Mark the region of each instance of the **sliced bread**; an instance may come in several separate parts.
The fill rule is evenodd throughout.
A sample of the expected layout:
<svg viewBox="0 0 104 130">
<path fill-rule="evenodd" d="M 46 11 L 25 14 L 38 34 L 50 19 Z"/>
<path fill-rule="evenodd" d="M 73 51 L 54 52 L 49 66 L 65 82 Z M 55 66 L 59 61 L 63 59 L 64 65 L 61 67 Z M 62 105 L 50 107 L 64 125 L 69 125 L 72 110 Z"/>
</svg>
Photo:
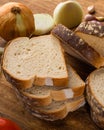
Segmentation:
<svg viewBox="0 0 104 130">
<path fill-rule="evenodd" d="M 35 85 L 30 88 L 24 89 L 23 88 L 20 92 L 23 99 L 29 101 L 33 103 L 33 105 L 38 106 L 45 106 L 50 104 L 53 100 L 56 101 L 63 101 L 68 99 L 72 99 L 76 97 L 82 96 L 84 93 L 85 83 L 76 72 L 68 63 L 67 65 L 68 69 L 69 79 L 68 87 L 66 88 L 61 88 L 53 86 L 35 86 Z"/>
<path fill-rule="evenodd" d="M 104 124 L 104 115 L 103 117 L 104 113 L 104 86 L 103 88 L 104 84 L 104 68 L 102 68 L 104 67 L 100 68 L 92 72 L 88 77 L 86 83 L 86 90 L 87 100 L 91 108 L 92 113 L 93 111 L 94 117 L 95 119 L 95 115 L 98 121 L 99 119 L 100 124 L 102 119 Z"/>
<path fill-rule="evenodd" d="M 4 53 L 2 61 L 2 68 L 5 76 L 7 80 L 15 86 L 19 88 L 28 88 L 32 86 L 32 84 L 38 85 L 41 86 L 45 85 L 66 87 L 68 83 L 68 74 L 64 57 L 61 45 L 60 46 L 60 42 L 58 39 L 51 35 L 43 35 L 45 36 L 34 37 L 30 39 L 26 37 L 23 37 L 12 40 L 6 47 L 4 51 Z"/>
<path fill-rule="evenodd" d="M 90 21 L 88 22 L 83 22 L 79 25 L 75 31 L 76 36 L 77 35 L 84 40 L 92 47 L 100 54 L 104 57 L 104 25 L 101 24 L 95 21 L 96 22 Z"/>
<path fill-rule="evenodd" d="M 97 68 L 99 68 L 99 67 L 104 65 L 104 58 L 99 54 L 101 53 L 99 53 L 86 42 L 81 38 L 78 36 L 74 34 L 74 32 L 63 25 L 61 24 L 58 25 L 53 29 L 51 33 L 59 39 L 60 39 L 60 40 L 62 44 L 61 44 L 66 52 L 75 57 L 81 60 L 85 61 L 85 62 L 90 64 Z"/>
<path fill-rule="evenodd" d="M 85 103 L 85 101 L 84 96 L 82 96 L 80 97 L 72 100 L 60 101 L 53 101 L 50 105 L 43 107 L 36 107 L 30 104 L 27 104 L 27 102 L 24 102 L 25 108 L 25 109 L 29 111 L 32 115 L 41 119 L 52 121 L 53 121 L 65 118 L 68 114 L 70 112 L 72 112 L 78 109 L 84 105 Z"/>
</svg>

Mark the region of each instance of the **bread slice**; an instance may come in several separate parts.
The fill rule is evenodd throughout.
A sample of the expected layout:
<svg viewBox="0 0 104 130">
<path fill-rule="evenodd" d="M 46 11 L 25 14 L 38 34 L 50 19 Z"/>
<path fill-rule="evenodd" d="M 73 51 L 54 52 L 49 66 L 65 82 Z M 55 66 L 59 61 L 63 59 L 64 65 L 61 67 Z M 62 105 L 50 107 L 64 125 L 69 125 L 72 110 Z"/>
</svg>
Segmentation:
<svg viewBox="0 0 104 130">
<path fill-rule="evenodd" d="M 67 28 L 63 25 L 60 24 L 58 25 L 52 30 L 52 34 L 57 37 L 61 41 L 62 45 L 63 46 L 65 51 L 71 55 L 81 60 L 85 61 L 85 62 L 90 64 L 97 68 L 99 68 L 99 67 L 104 65 L 104 58 L 93 48 L 86 42 L 78 36 L 74 34 L 74 32 Z"/>
<path fill-rule="evenodd" d="M 100 114 L 101 115 L 103 115 L 104 113 L 104 86 L 103 88 L 104 82 L 104 68 L 102 68 L 104 67 L 100 68 L 92 72 L 88 77 L 86 83 L 86 88 L 87 100 L 90 106 L 93 111 Z"/>
<path fill-rule="evenodd" d="M 43 35 L 45 36 L 34 37 L 30 39 L 27 37 L 23 37 L 15 39 L 11 41 L 10 42 L 5 49 L 2 61 L 2 68 L 5 76 L 7 80 L 15 86 L 19 88 L 28 88 L 32 86 L 32 84 L 33 84 L 41 86 L 45 85 L 56 86 L 63 86 L 63 87 L 67 86 L 68 80 L 68 74 L 64 57 L 63 53 L 62 48 L 60 45 L 60 41 L 58 39 L 51 35 Z"/>
<path fill-rule="evenodd" d="M 101 55 L 104 57 L 104 25 L 100 24 L 97 22 L 90 21 L 88 22 L 83 22 L 79 25 L 75 31 L 76 36 L 77 35 L 84 40 L 92 47 Z"/>
<path fill-rule="evenodd" d="M 66 61 L 67 64 L 71 65 L 71 66 L 77 73 L 81 78 L 81 80 L 82 78 L 84 82 L 85 81 L 89 74 L 96 69 L 96 68 L 90 65 L 89 65 L 82 61 L 72 56 L 67 53 L 64 53 Z"/>
<path fill-rule="evenodd" d="M 20 92 L 22 96 L 23 99 L 33 103 L 33 105 L 38 106 L 45 106 L 50 104 L 53 100 L 56 101 L 63 101 L 69 99 L 70 99 L 81 96 L 84 94 L 85 84 L 85 83 L 76 72 L 68 63 L 67 65 L 68 69 L 69 79 L 68 87 L 66 88 L 62 87 L 64 88 L 60 88 L 53 86 L 36 86 L 34 85 L 33 87 L 25 89 L 22 89 Z"/>
<path fill-rule="evenodd" d="M 28 104 L 25 102 L 24 101 L 25 109 L 27 110 L 34 116 L 44 120 L 53 121 L 65 118 L 68 114 L 70 112 L 72 112 L 78 109 L 84 105 L 85 103 L 85 101 L 84 96 L 71 100 L 61 101 L 53 101 L 50 105 L 42 107 L 36 107 L 30 104 Z"/>
</svg>

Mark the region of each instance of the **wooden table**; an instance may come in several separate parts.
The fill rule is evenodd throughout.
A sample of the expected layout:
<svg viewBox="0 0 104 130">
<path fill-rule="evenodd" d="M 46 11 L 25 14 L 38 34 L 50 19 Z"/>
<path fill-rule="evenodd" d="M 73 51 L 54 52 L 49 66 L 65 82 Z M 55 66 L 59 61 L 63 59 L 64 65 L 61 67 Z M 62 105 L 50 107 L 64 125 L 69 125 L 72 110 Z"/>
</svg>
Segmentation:
<svg viewBox="0 0 104 130">
<path fill-rule="evenodd" d="M 0 116 L 6 117 L 15 121 L 24 129 L 22 130 L 100 130 L 94 123 L 91 119 L 88 105 L 86 105 L 78 110 L 72 113 L 69 113 L 67 117 L 63 120 L 59 121 L 51 122 L 44 121 L 34 117 L 27 112 L 25 110 L 22 103 L 16 96 L 9 83 L 1 76 L 0 79 Z M 32 11 L 34 13 L 48 13 L 52 15 L 55 6 L 60 2 L 65 0 L 14 0 L 15 2 L 19 2 L 23 3 L 29 7 Z M 96 11 L 96 15 L 99 16 L 104 16 L 104 0 L 78 0 L 82 6 L 84 11 L 84 16 L 87 12 L 87 7 L 90 5 L 95 5 Z M 0 0 L 0 5 L 1 5 L 7 2 L 14 1 L 12 0 Z M 0 43 L 3 43 L 2 39 L 1 41 L 0 39 Z"/>
</svg>

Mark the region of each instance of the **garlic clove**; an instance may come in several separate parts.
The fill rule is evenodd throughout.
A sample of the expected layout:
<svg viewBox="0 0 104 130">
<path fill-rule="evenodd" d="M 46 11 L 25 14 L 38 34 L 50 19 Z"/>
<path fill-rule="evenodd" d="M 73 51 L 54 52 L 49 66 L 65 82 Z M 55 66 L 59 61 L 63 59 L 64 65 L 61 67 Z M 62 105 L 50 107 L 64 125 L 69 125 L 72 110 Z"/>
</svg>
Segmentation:
<svg viewBox="0 0 104 130">
<path fill-rule="evenodd" d="M 89 14 L 94 14 L 95 12 L 95 6 L 94 5 L 90 5 L 90 7 L 89 5 L 87 9 Z"/>
<path fill-rule="evenodd" d="M 90 14 L 86 14 L 84 18 L 85 21 L 89 21 L 96 20 L 96 17 Z"/>
<path fill-rule="evenodd" d="M 104 17 L 103 16 L 100 16 L 96 17 L 96 21 L 97 20 L 100 22 L 104 22 Z"/>
</svg>

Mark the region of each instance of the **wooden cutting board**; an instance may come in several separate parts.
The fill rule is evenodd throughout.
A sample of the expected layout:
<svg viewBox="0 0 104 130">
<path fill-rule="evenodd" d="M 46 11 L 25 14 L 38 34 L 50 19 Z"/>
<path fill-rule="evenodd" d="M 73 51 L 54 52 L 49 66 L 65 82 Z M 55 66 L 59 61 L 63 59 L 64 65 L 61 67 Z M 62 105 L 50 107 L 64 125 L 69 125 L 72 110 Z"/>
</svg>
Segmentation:
<svg viewBox="0 0 104 130">
<path fill-rule="evenodd" d="M 91 119 L 88 105 L 86 105 L 78 110 L 72 113 L 69 113 L 67 117 L 63 120 L 59 121 L 51 122 L 44 121 L 34 117 L 27 112 L 25 110 L 22 103 L 16 96 L 11 86 L 3 77 L 4 76 L 0 76 L 0 116 L 6 117 L 13 120 L 19 124 L 23 130 L 100 130 L 94 123 Z M 65 0 L 41 0 L 43 1 L 37 0 L 0 0 L 0 5 L 1 5 L 7 2 L 14 1 L 23 3 L 29 7 L 33 12 L 34 13 L 48 13 L 52 15 L 55 6 L 60 2 Z M 78 0 L 82 6 L 84 11 L 84 16 L 87 12 L 87 7 L 90 5 L 95 5 L 96 9 L 96 15 L 99 16 L 104 16 L 104 10 L 103 6 L 104 4 L 104 0 Z M 4 42 L 1 38 L 0 40 L 0 44 L 2 45 L 5 41 Z"/>
</svg>

